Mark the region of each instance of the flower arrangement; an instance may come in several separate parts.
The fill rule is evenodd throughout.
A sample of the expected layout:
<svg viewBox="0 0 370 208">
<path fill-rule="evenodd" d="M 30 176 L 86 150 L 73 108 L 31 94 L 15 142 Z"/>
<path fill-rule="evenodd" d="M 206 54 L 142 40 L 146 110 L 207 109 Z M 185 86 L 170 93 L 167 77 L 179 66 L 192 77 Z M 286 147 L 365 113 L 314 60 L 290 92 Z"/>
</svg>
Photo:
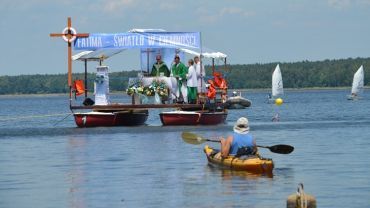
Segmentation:
<svg viewBox="0 0 370 208">
<path fill-rule="evenodd" d="M 155 90 L 153 86 L 151 85 L 143 88 L 143 93 L 141 93 L 147 96 L 154 96 L 155 94 Z"/>
<path fill-rule="evenodd" d="M 131 96 L 135 93 L 138 93 L 143 94 L 144 90 L 144 87 L 140 85 L 136 84 L 135 84 L 131 86 L 126 90 L 126 93 L 130 96 Z"/>
<path fill-rule="evenodd" d="M 163 81 L 158 80 L 154 80 L 151 85 L 152 87 L 153 85 L 153 87 L 160 97 L 164 98 L 168 97 L 168 88 L 167 84 Z"/>
<path fill-rule="evenodd" d="M 135 93 L 142 94 L 146 96 L 154 96 L 156 92 L 160 97 L 165 98 L 168 96 L 168 88 L 165 82 L 163 81 L 153 80 L 152 84 L 148 86 L 144 86 L 140 83 L 137 83 L 129 87 L 126 91 L 127 94 L 131 96 Z"/>
</svg>

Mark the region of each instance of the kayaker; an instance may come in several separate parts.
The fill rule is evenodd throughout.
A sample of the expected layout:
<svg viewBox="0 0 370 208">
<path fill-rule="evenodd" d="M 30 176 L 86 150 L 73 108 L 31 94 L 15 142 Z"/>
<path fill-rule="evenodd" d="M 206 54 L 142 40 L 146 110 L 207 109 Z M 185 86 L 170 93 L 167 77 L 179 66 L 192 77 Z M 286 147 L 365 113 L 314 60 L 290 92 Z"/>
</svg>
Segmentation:
<svg viewBox="0 0 370 208">
<path fill-rule="evenodd" d="M 257 149 L 256 142 L 252 135 L 249 132 L 249 123 L 247 118 L 243 117 L 242 117 L 238 119 L 233 128 L 233 135 L 228 136 L 226 139 L 221 137 L 220 141 L 221 143 L 221 156 L 226 158 L 229 154 L 232 155 L 240 156 L 245 155 L 253 155 L 257 153 Z"/>
</svg>

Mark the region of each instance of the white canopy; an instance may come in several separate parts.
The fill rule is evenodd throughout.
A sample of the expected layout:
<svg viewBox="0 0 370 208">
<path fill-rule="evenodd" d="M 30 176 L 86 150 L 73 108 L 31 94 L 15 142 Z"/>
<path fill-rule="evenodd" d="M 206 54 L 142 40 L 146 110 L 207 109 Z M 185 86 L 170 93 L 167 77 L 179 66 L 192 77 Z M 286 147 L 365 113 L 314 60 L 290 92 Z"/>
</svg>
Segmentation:
<svg viewBox="0 0 370 208">
<path fill-rule="evenodd" d="M 210 52 L 204 52 L 202 53 L 202 57 L 208 58 L 212 58 L 219 59 L 226 58 L 227 56 L 226 54 L 219 52 L 214 52 L 208 51 Z M 193 50 L 182 48 L 180 48 L 180 50 L 186 53 L 194 55 L 200 56 L 200 52 L 197 52 Z"/>
<path fill-rule="evenodd" d="M 84 60 L 93 61 L 98 61 L 103 59 L 103 60 L 108 58 L 121 52 L 125 50 L 126 49 L 97 49 L 99 50 L 91 51 L 83 51 L 79 53 L 72 56 L 72 60 L 77 60 L 86 61 Z"/>
</svg>

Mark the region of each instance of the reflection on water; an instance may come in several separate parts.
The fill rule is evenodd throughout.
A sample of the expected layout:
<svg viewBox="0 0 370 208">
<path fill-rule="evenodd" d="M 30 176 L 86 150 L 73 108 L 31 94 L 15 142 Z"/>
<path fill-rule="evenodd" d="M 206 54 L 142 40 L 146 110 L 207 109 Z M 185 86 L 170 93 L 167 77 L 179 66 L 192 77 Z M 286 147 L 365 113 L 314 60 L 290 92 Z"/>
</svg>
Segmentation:
<svg viewBox="0 0 370 208">
<path fill-rule="evenodd" d="M 294 169 L 291 167 L 277 167 L 273 169 L 275 170 L 274 171 L 273 173 L 275 178 L 284 178 L 284 180 L 294 180 Z"/>
<path fill-rule="evenodd" d="M 223 181 L 224 180 L 256 180 L 262 178 L 273 178 L 273 174 L 259 174 L 253 173 L 246 171 L 237 171 L 224 168 L 222 168 L 216 167 L 210 164 L 208 164 L 208 171 L 212 172 L 215 174 L 219 174 Z"/>
<path fill-rule="evenodd" d="M 69 157 L 69 169 L 66 174 L 67 174 L 67 180 L 69 187 L 69 201 L 70 207 L 75 208 L 82 208 L 87 207 L 85 200 L 85 194 L 83 188 L 84 184 L 86 181 L 86 175 L 84 165 L 87 161 L 85 149 L 86 143 L 86 138 L 82 137 L 76 138 L 70 137 L 68 140 L 67 149 L 67 153 Z"/>
</svg>

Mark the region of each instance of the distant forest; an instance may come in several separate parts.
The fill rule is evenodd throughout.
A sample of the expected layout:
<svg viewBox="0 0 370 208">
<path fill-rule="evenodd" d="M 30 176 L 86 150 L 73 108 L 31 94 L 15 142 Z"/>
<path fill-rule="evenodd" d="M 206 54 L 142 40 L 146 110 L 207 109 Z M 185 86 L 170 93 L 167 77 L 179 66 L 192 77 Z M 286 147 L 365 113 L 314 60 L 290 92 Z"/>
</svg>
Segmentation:
<svg viewBox="0 0 370 208">
<path fill-rule="evenodd" d="M 362 65 L 364 66 L 365 76 L 365 85 L 368 85 L 370 81 L 370 58 L 349 58 L 349 59 L 314 61 L 306 61 L 290 63 L 276 63 L 260 64 L 234 65 L 222 66 L 216 67 L 216 71 L 221 71 L 225 76 L 230 88 L 239 89 L 262 88 L 271 88 L 271 75 L 277 64 L 280 64 L 283 80 L 284 88 L 299 88 L 322 87 L 347 87 L 351 85 L 355 71 Z M 67 74 L 46 75 L 37 74 L 35 75 L 0 76 L 0 94 L 33 94 L 56 93 L 68 93 L 67 78 Z M 110 91 L 124 91 L 127 87 L 129 77 L 133 77 L 137 76 L 138 71 L 124 71 L 120 72 L 114 72 L 110 73 Z M 93 89 L 93 82 L 95 77 L 94 73 L 88 73 L 88 89 Z M 74 79 L 83 79 L 84 75 L 80 73 L 72 75 Z M 207 75 L 210 76 L 212 71 L 210 66 L 206 66 Z"/>
</svg>

